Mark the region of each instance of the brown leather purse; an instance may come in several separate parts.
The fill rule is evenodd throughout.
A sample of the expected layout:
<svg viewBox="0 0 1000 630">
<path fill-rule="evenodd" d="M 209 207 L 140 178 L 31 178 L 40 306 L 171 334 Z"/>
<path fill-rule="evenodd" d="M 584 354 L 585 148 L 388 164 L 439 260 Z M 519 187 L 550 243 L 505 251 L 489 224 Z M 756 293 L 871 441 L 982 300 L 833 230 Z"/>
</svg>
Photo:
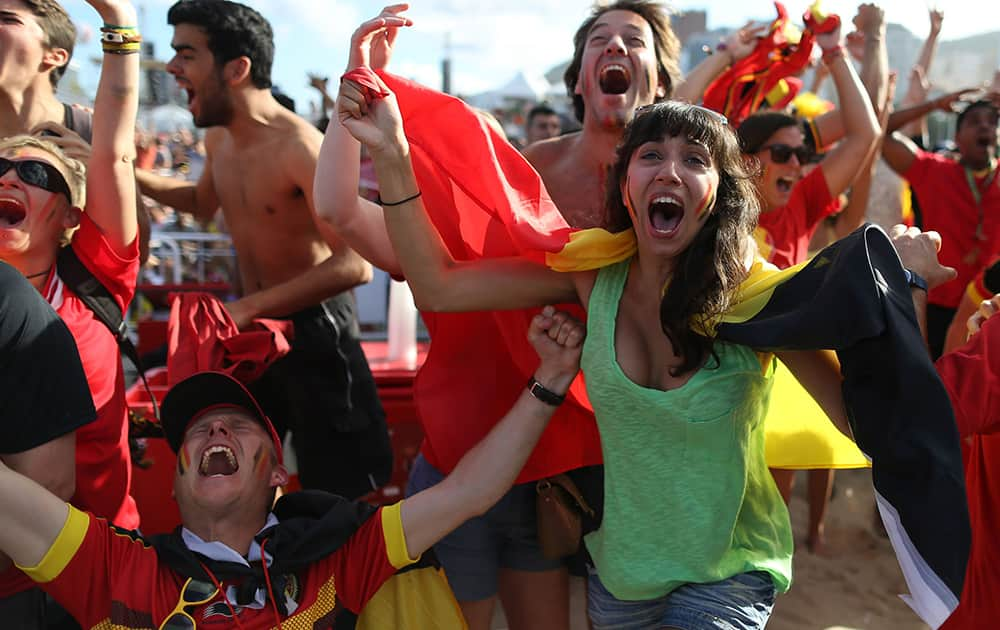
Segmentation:
<svg viewBox="0 0 1000 630">
<path fill-rule="evenodd" d="M 539 480 L 536 485 L 536 511 L 539 545 L 544 556 L 551 559 L 560 559 L 575 554 L 580 547 L 582 535 L 582 517 L 584 513 L 593 518 L 596 514 L 583 497 L 573 480 L 565 473 Z"/>
</svg>

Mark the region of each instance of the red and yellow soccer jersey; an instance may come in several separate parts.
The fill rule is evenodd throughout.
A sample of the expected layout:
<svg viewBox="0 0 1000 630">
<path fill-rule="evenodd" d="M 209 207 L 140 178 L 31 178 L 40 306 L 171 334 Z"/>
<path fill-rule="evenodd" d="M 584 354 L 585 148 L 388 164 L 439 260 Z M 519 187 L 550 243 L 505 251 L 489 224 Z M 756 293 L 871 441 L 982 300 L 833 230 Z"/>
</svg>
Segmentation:
<svg viewBox="0 0 1000 630">
<path fill-rule="evenodd" d="M 942 628 L 946 630 L 960 630 L 992 627 L 1000 616 L 1000 599 L 996 595 L 1000 587 L 1000 545 L 995 532 L 1000 531 L 1000 507 L 995 499 L 1000 493 L 1000 317 L 992 317 L 984 323 L 981 331 L 960 348 L 944 355 L 935 364 L 951 399 L 960 435 L 968 439 L 968 447 L 965 451 L 965 477 L 972 536 L 972 545 L 960 604 Z"/>
<path fill-rule="evenodd" d="M 76 490 L 72 503 L 123 528 L 134 529 L 139 528 L 139 518 L 135 502 L 130 495 L 131 463 L 128 442 L 128 421 L 123 370 L 117 343 L 107 326 L 100 322 L 86 304 L 69 289 L 53 270 L 48 279 L 43 294 L 70 330 L 75 340 L 98 415 L 97 420 L 76 430 Z M 81 226 L 74 235 L 71 246 L 90 272 L 109 290 L 123 312 L 133 297 L 138 273 L 138 245 L 136 240 L 125 259 L 117 255 L 85 211 L 81 216 Z M 33 584 L 15 569 L 0 575 L 0 598 L 30 588 Z"/>
<path fill-rule="evenodd" d="M 979 220 L 979 211 L 967 181 L 964 167 L 951 158 L 918 150 L 917 158 L 903 175 L 919 200 L 923 221 L 922 229 L 940 232 L 942 243 L 939 258 L 941 264 L 953 267 L 959 272 L 957 278 L 931 290 L 928 298 L 930 303 L 951 308 L 957 307 L 968 284 L 985 265 L 996 249 L 1000 238 L 1000 188 L 995 180 L 987 189 L 983 187 L 988 176 L 976 178 L 982 200 L 984 241 L 976 240 L 976 230 Z"/>
<path fill-rule="evenodd" d="M 67 520 L 56 541 L 37 567 L 21 568 L 75 617 L 83 628 L 145 629 L 158 627 L 177 605 L 185 579 L 161 562 L 155 550 L 141 539 L 110 527 L 107 522 L 70 506 Z M 312 628 L 320 619 L 332 623 L 338 614 L 337 603 L 358 614 L 383 583 L 399 569 L 416 561 L 408 557 L 400 515 L 401 502 L 381 509 L 361 526 L 342 547 L 289 581 L 286 593 L 299 604 L 294 613 L 282 622 L 293 628 Z M 204 604 L 185 608 L 201 628 L 236 628 L 231 612 L 222 595 Z M 237 608 L 239 625 L 246 630 L 269 629 L 276 626 L 274 612 L 270 605 L 262 609 Z M 224 581 L 223 590 L 231 584 Z"/>
<path fill-rule="evenodd" d="M 839 211 L 840 205 L 831 195 L 820 165 L 814 169 L 794 186 L 788 205 L 760 214 L 759 224 L 754 233 L 760 254 L 764 259 L 782 269 L 807 260 L 809 243 L 819 223 L 825 218 Z"/>
</svg>

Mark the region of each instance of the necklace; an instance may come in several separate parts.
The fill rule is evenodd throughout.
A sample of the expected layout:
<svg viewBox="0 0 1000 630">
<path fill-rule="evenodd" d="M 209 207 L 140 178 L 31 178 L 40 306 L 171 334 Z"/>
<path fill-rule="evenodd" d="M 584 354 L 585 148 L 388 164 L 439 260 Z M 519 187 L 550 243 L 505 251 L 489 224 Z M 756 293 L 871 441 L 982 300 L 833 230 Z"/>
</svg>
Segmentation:
<svg viewBox="0 0 1000 630">
<path fill-rule="evenodd" d="M 41 272 L 36 273 L 28 275 L 24 275 L 26 279 L 30 279 L 41 276 L 46 275 L 50 273 L 52 268 L 51 269 L 51 265 L 49 268 Z"/>
</svg>

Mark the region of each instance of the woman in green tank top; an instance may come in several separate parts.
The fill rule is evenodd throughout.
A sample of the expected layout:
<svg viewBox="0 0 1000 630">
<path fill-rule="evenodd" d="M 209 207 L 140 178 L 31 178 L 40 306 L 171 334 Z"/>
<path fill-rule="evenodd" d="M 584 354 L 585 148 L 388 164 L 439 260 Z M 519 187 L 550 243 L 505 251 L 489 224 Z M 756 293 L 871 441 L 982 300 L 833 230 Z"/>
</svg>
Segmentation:
<svg viewBox="0 0 1000 630">
<path fill-rule="evenodd" d="M 385 218 L 393 247 L 421 308 L 436 311 L 496 310 L 575 302 L 588 309 L 588 333 L 583 360 L 589 396 L 601 431 L 605 464 L 605 512 L 601 528 L 585 539 L 596 566 L 589 582 L 591 620 L 595 628 L 698 627 L 760 628 L 768 621 L 775 593 L 786 590 L 790 581 L 792 544 L 788 514 L 764 463 L 762 422 L 770 386 L 773 359 L 743 347 L 717 343 L 706 333 L 712 320 L 726 311 L 755 258 L 751 235 L 759 212 L 750 177 L 733 133 L 722 116 L 697 106 L 668 102 L 641 108 L 628 128 L 607 182 L 607 224 L 612 231 L 634 230 L 637 250 L 631 258 L 599 270 L 561 273 L 522 259 L 453 260 L 424 212 L 395 101 L 387 98 L 342 115 L 346 127 L 373 154 L 383 199 L 402 202 L 385 204 Z M 821 353 L 782 353 L 783 360 L 847 433 L 837 365 Z"/>
</svg>

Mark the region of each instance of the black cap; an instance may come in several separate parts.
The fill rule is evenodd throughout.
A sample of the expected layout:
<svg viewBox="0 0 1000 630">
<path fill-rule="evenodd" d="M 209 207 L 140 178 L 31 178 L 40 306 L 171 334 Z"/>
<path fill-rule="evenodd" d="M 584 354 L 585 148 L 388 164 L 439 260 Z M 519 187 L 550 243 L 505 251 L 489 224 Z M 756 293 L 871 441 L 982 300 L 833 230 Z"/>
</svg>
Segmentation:
<svg viewBox="0 0 1000 630">
<path fill-rule="evenodd" d="M 168 444 L 176 454 L 179 450 L 188 427 L 194 420 L 212 409 L 223 407 L 236 407 L 245 411 L 260 423 L 271 437 L 279 463 L 283 461 L 282 447 L 281 442 L 272 424 L 250 392 L 238 381 L 227 374 L 220 372 L 202 372 L 187 378 L 170 388 L 163 401 L 161 412 L 161 423 Z"/>
</svg>

